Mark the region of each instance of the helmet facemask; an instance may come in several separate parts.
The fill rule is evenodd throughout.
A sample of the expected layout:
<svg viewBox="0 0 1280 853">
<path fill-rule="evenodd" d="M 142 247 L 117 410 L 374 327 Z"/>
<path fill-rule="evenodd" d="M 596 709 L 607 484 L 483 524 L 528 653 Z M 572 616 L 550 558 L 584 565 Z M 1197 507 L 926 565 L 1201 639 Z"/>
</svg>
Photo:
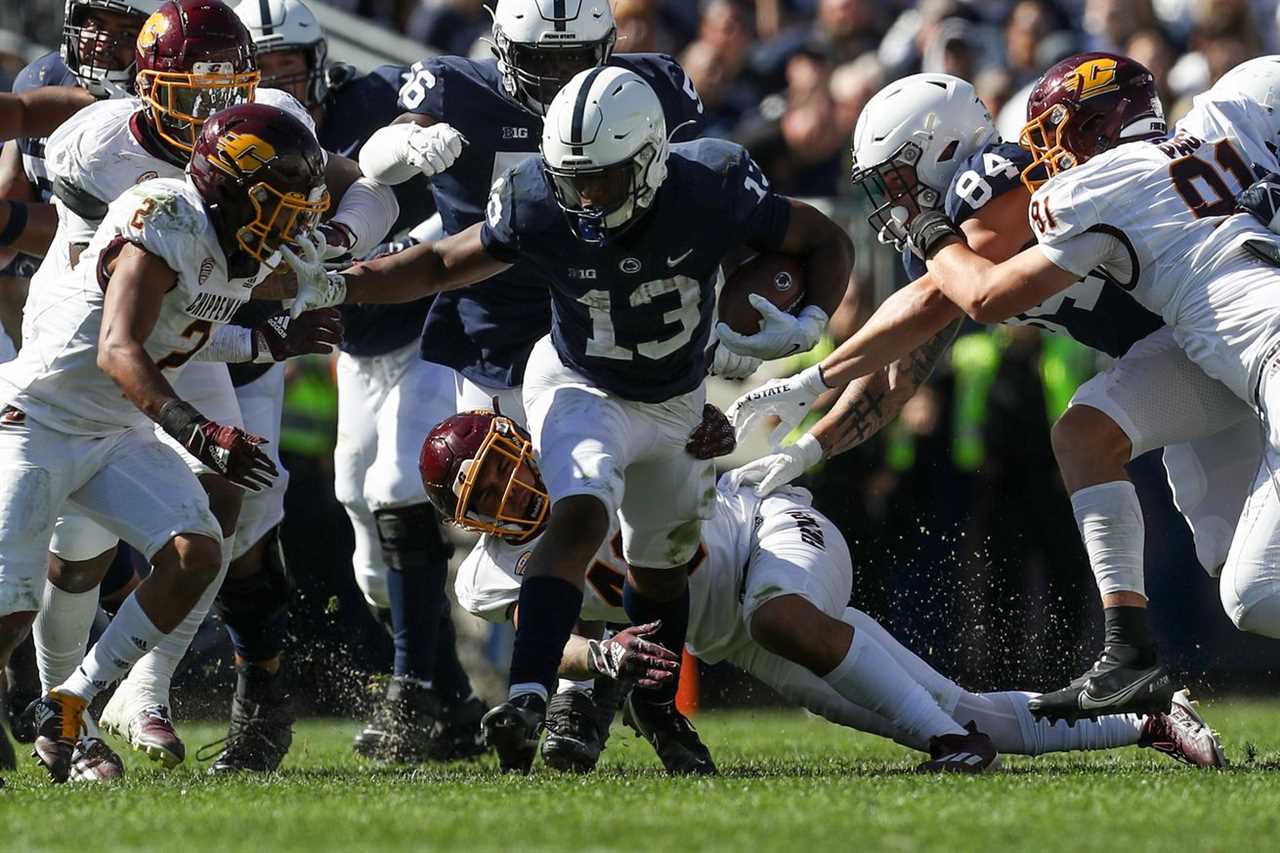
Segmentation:
<svg viewBox="0 0 1280 853">
<path fill-rule="evenodd" d="M 579 72 L 606 63 L 612 53 L 616 37 L 616 30 L 611 29 L 606 37 L 599 41 L 558 44 L 537 44 L 512 41 L 503 31 L 500 25 L 494 23 L 493 33 L 504 90 L 507 94 L 536 115 L 543 116 L 557 93 Z"/>
<path fill-rule="evenodd" d="M 309 45 L 283 44 L 276 46 L 258 43 L 256 54 L 262 76 L 260 85 L 285 91 L 293 95 L 308 108 L 319 106 L 325 99 L 329 89 L 326 70 L 327 44 L 323 39 Z M 306 69 L 291 73 L 269 74 L 263 67 L 265 58 L 283 54 L 296 51 L 305 61 Z"/>
<path fill-rule="evenodd" d="M 544 167 L 558 204 L 568 217 L 575 236 L 587 243 L 601 245 L 619 236 L 632 225 L 652 202 L 656 189 L 645 179 L 660 153 L 657 146 L 650 141 L 628 159 L 605 166 L 588 166 L 575 170 L 570 162 L 556 167 L 544 161 Z"/>
<path fill-rule="evenodd" d="M 296 245 L 298 236 L 311 233 L 319 225 L 321 216 L 329 207 L 330 197 L 323 186 L 313 189 L 307 199 L 297 192 L 283 193 L 264 181 L 250 186 L 247 194 L 254 213 L 254 219 L 236 231 L 237 245 L 260 263 L 264 263 L 277 253 L 282 245 Z"/>
<path fill-rule="evenodd" d="M 260 71 L 235 72 L 232 62 L 196 62 L 191 72 L 140 71 L 137 77 L 138 95 L 146 105 L 156 131 L 165 142 L 186 153 L 190 153 L 204 121 L 214 114 L 234 105 L 252 102 L 260 79 Z"/>
<path fill-rule="evenodd" d="M 129 86 L 133 77 L 134 59 L 134 44 L 147 17 L 120 0 L 73 0 L 68 6 L 65 17 L 62 53 L 64 61 L 83 87 L 98 97 L 106 97 Z"/>
<path fill-rule="evenodd" d="M 527 541 L 540 533 L 545 523 L 551 502 L 535 460 L 531 441 L 513 421 L 501 415 L 492 418 L 488 432 L 473 457 L 461 462 L 451 487 L 457 501 L 451 521 L 460 527 L 517 542 Z M 486 506 L 496 497 L 496 506 Z"/>
<path fill-rule="evenodd" d="M 882 244 L 893 244 L 900 252 L 904 247 L 908 235 L 907 226 L 913 217 L 922 211 L 940 208 L 942 193 L 920 182 L 917 176 L 917 166 L 923 153 L 921 147 L 913 142 L 905 142 L 888 161 L 864 168 L 853 167 L 851 178 L 853 184 L 864 191 L 873 208 L 867 219 Z"/>
</svg>

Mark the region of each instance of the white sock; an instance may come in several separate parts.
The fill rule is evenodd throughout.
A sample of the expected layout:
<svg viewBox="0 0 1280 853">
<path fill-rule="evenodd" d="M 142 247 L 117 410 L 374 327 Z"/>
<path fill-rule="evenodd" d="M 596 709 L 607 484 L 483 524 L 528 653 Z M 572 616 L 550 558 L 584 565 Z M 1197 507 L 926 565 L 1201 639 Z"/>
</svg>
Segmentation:
<svg viewBox="0 0 1280 853">
<path fill-rule="evenodd" d="M 69 693 L 91 702 L 99 692 L 118 680 L 150 649 L 156 645 L 164 635 L 152 622 L 138 602 L 136 592 L 129 595 L 106 630 L 71 676 L 56 689 Z"/>
<path fill-rule="evenodd" d="M 46 693 L 55 686 L 63 683 L 75 670 L 85 656 L 90 630 L 98 610 L 99 587 L 80 593 L 66 592 L 50 582 L 45 584 L 42 605 L 33 625 L 32 632 L 42 691 Z"/>
<path fill-rule="evenodd" d="M 546 688 L 542 683 L 518 683 L 510 685 L 508 699 L 513 699 L 520 695 L 529 694 L 531 693 L 540 696 L 545 703 L 548 697 Z"/>
<path fill-rule="evenodd" d="M 847 699 L 887 718 L 900 728 L 924 740 L 949 733 L 964 733 L 964 729 L 942 710 L 933 696 L 910 676 L 869 634 L 855 629 L 853 641 L 847 655 L 835 669 L 822 678 L 836 691 Z"/>
<path fill-rule="evenodd" d="M 562 678 L 558 680 L 557 694 L 576 692 L 585 693 L 593 687 L 594 683 L 594 679 L 580 680 L 570 680 Z"/>
<path fill-rule="evenodd" d="M 1100 717 L 1097 721 L 1080 720 L 1072 727 L 1063 720 L 1051 725 L 1047 720 L 1035 720 L 1027 705 L 1027 700 L 1039 694 L 1017 691 L 976 694 L 966 692 L 961 697 L 952 715 L 958 723 L 975 722 L 980 731 L 988 735 L 999 752 L 1011 754 L 1037 755 L 1050 752 L 1107 749 L 1137 744 L 1144 719 L 1137 715 L 1116 715 Z"/>
<path fill-rule="evenodd" d="M 1129 590 L 1145 596 L 1143 569 L 1144 541 L 1144 521 L 1135 488 L 1131 482 L 1122 480 L 1105 483 L 1080 489 L 1071 495 L 1073 511 L 1101 595 Z"/>
<path fill-rule="evenodd" d="M 183 620 L 138 662 L 119 689 L 126 691 L 121 698 L 128 701 L 131 710 L 124 719 L 132 718 L 144 709 L 156 705 L 170 706 L 169 693 L 172 677 L 213 604 L 227 573 L 234 536 L 223 539 L 223 558 L 219 573 L 209 585 Z"/>
</svg>

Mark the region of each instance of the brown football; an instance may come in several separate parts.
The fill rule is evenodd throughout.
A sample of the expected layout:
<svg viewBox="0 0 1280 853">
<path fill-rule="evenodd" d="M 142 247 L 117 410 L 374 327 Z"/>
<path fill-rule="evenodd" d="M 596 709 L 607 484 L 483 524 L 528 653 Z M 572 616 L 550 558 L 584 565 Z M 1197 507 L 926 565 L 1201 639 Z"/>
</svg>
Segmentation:
<svg viewBox="0 0 1280 853">
<path fill-rule="evenodd" d="M 718 300 L 718 318 L 739 334 L 754 334 L 760 330 L 761 314 L 749 303 L 748 296 L 753 293 L 762 295 L 777 307 L 787 311 L 794 311 L 801 304 L 805 291 L 804 270 L 799 261 L 792 256 L 775 253 L 761 253 L 743 264 L 730 275 L 723 286 Z"/>
</svg>

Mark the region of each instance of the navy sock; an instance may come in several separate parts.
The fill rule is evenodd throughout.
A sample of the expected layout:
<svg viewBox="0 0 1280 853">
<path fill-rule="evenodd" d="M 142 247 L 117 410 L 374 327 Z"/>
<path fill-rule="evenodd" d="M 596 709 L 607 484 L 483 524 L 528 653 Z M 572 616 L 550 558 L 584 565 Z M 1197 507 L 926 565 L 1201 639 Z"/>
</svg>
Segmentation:
<svg viewBox="0 0 1280 853">
<path fill-rule="evenodd" d="M 687 586 L 681 596 L 668 601 L 659 601 L 644 595 L 636 590 L 628 581 L 623 588 L 623 606 L 633 626 L 661 620 L 662 626 L 651 639 L 678 655 L 682 655 L 688 627 L 690 595 Z M 676 679 L 669 686 L 657 691 L 649 691 L 649 695 L 657 702 L 674 700 L 676 692 Z"/>
<path fill-rule="evenodd" d="M 394 653 L 393 671 L 395 675 L 407 676 L 424 681 L 431 681 L 435 667 L 440 625 L 439 615 L 444 603 L 444 583 L 447 564 L 440 560 L 440 564 L 390 570 L 387 574 Z"/>
<path fill-rule="evenodd" d="M 555 576 L 538 576 L 528 578 L 521 584 L 518 609 L 518 622 L 510 668 L 510 684 L 540 683 L 546 687 L 549 694 L 553 692 L 564 647 L 579 617 L 583 600 L 583 591 L 571 583 Z"/>
<path fill-rule="evenodd" d="M 473 692 L 469 678 L 459 659 L 457 651 L 457 636 L 450 611 L 447 607 L 442 610 L 439 627 L 435 665 L 433 675 L 433 685 L 444 701 L 456 701 L 468 698 Z"/>
<path fill-rule="evenodd" d="M 282 651 L 287 630 L 288 614 L 286 610 L 279 610 L 273 613 L 255 614 L 253 621 L 242 618 L 234 618 L 225 624 L 236 655 L 242 659 L 251 663 L 258 663 L 271 660 L 279 656 Z"/>
</svg>

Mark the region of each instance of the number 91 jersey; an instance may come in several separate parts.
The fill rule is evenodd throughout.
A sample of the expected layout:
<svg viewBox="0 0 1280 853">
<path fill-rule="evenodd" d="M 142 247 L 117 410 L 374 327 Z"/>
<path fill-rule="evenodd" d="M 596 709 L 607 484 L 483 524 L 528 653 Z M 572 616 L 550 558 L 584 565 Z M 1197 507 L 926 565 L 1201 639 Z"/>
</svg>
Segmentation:
<svg viewBox="0 0 1280 853">
<path fill-rule="evenodd" d="M 165 294 L 155 326 L 145 342 L 145 350 L 171 381 L 208 340 L 215 326 L 225 324 L 245 302 L 267 268 L 263 267 L 253 279 L 228 280 L 225 256 L 196 189 L 184 180 L 160 177 L 132 187 L 113 202 L 75 269 L 64 272 L 32 292 L 24 313 L 23 346 L 16 360 L 0 366 L 0 400 L 19 408 L 40 423 L 70 434 L 107 435 L 138 426 L 150 427 L 150 421 L 97 366 L 98 341 L 103 322 L 104 295 L 109 280 L 103 259 L 123 242 L 134 243 L 159 258 L 176 273 L 176 285 Z"/>
<path fill-rule="evenodd" d="M 1115 358 L 1124 354 L 1131 346 L 1163 325 L 1159 317 L 1144 308 L 1123 290 L 1109 286 L 1106 277 L 1090 271 L 1078 282 L 1032 309 L 1004 322 L 1013 325 L 1030 325 L 1070 337 L 1082 344 Z M 944 211 L 957 224 L 969 219 L 992 200 L 1010 192 L 1024 192 L 1020 174 L 1031 162 L 1031 155 L 1017 144 L 996 142 L 973 154 L 957 171 L 944 198 Z M 913 281 L 926 273 L 923 262 L 908 249 L 903 252 L 903 264 Z"/>
<path fill-rule="evenodd" d="M 767 181 L 743 147 L 721 140 L 707 139 L 671 145 L 666 178 L 647 213 L 624 234 L 604 246 L 592 246 L 574 237 L 544 175 L 541 157 L 529 158 L 501 176 L 492 187 L 481 238 L 489 253 L 502 261 L 534 263 L 551 281 L 553 318 L 552 338 L 561 361 L 602 389 L 634 402 L 657 403 L 697 389 L 705 375 L 704 353 L 709 335 L 720 263 L 729 250 L 744 243 L 761 250 L 778 249 L 785 235 L 791 210 L 786 200 L 769 190 Z"/>
</svg>

